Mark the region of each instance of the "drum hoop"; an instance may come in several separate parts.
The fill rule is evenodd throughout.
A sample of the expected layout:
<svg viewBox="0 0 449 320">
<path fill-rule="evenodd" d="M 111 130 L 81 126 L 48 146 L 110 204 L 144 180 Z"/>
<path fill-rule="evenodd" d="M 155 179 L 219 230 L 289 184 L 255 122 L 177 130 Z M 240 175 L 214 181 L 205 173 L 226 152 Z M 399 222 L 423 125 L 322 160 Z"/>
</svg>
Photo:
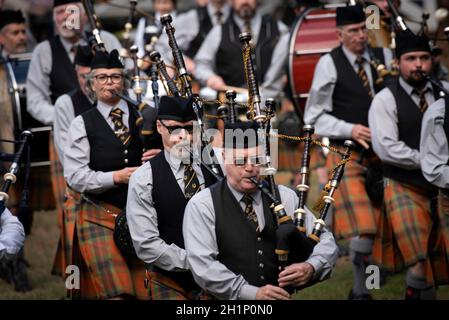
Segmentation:
<svg viewBox="0 0 449 320">
<path fill-rule="evenodd" d="M 23 128 L 22 123 L 22 118 L 20 105 L 20 101 L 19 90 L 14 71 L 12 67 L 11 62 L 7 62 L 6 64 L 7 72 L 7 76 L 9 80 L 9 82 L 11 86 L 8 90 L 12 99 L 13 106 L 15 111 L 15 121 L 17 122 L 18 130 L 22 131 Z"/>
<path fill-rule="evenodd" d="M 9 88 L 10 95 L 13 96 L 12 101 L 14 106 L 15 114 L 15 121 L 17 125 L 17 130 L 21 131 L 24 129 L 23 127 L 21 109 L 19 87 L 12 65 L 12 61 L 8 61 L 6 65 L 8 78 L 12 88 Z M 25 61 L 31 61 L 32 56 L 32 52 L 26 52 L 20 53 L 10 54 L 8 58 L 12 60 Z"/>
<path fill-rule="evenodd" d="M 288 61 L 288 79 L 290 84 L 290 88 L 293 95 L 293 97 L 298 96 L 294 85 L 293 76 L 293 58 L 295 54 L 294 50 L 296 42 L 296 36 L 299 29 L 301 25 L 307 16 L 307 15 L 316 10 L 321 8 L 311 7 L 302 12 L 297 18 L 294 24 L 293 30 L 290 34 L 289 42 Z M 298 115 L 302 120 L 304 115 L 302 109 L 295 106 L 295 110 L 297 110 Z M 295 103 L 296 106 L 296 102 Z"/>
</svg>

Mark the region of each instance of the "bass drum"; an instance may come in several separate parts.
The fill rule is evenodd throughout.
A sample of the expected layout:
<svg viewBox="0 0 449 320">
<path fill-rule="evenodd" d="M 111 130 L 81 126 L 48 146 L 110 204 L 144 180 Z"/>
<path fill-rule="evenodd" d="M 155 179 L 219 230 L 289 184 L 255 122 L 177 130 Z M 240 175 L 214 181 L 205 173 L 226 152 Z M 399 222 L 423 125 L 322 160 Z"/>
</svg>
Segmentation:
<svg viewBox="0 0 449 320">
<path fill-rule="evenodd" d="M 36 167 L 50 165 L 49 156 L 49 137 L 51 130 L 51 126 L 47 126 L 34 119 L 27 111 L 26 92 L 26 81 L 32 54 L 29 53 L 9 55 L 9 61 L 6 65 L 9 92 L 11 100 L 14 116 L 14 134 L 17 140 L 23 130 L 30 130 L 33 134 L 33 139 L 31 143 L 31 166 Z"/>
<path fill-rule="evenodd" d="M 308 98 L 314 74 L 315 66 L 322 55 L 329 52 L 335 47 L 339 45 L 339 41 L 336 34 L 335 18 L 336 16 L 336 9 L 316 8 L 309 8 L 300 15 L 293 26 L 289 42 L 288 75 L 294 102 L 296 110 L 302 121 L 303 119 L 304 111 L 307 98 Z"/>
</svg>

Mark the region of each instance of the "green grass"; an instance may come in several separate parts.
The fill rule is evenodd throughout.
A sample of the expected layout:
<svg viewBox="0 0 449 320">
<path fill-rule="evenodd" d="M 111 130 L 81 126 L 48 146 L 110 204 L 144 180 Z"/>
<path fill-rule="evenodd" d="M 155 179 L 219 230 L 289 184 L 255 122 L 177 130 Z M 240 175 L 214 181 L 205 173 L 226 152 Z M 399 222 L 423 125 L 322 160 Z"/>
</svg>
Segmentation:
<svg viewBox="0 0 449 320">
<path fill-rule="evenodd" d="M 26 240 L 25 249 L 25 257 L 31 265 L 28 272 L 33 290 L 26 293 L 17 293 L 10 284 L 0 280 L 0 300 L 9 299 L 50 299 L 54 300 L 65 299 L 65 290 L 64 283 L 61 278 L 54 276 L 50 274 L 59 234 L 57 228 L 56 211 L 43 211 L 35 213 L 34 222 L 32 233 Z M 345 300 L 352 284 L 352 274 L 350 262 L 346 256 L 339 259 L 330 279 L 299 292 L 295 297 L 296 299 L 307 300 L 325 299 L 326 300 Z M 388 276 L 386 285 L 378 290 L 373 290 L 372 292 L 375 299 L 403 299 L 404 291 L 404 274 L 399 274 L 392 276 Z M 449 288 L 446 286 L 439 289 L 438 294 L 439 299 L 449 299 Z"/>
</svg>

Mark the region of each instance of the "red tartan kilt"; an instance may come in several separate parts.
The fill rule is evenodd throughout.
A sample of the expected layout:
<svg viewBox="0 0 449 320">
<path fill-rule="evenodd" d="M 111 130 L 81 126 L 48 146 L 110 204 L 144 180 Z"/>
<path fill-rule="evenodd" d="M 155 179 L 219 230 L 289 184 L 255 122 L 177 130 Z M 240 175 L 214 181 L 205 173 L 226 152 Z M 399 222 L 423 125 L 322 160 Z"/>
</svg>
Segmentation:
<svg viewBox="0 0 449 320">
<path fill-rule="evenodd" d="M 333 212 L 332 227 L 334 235 L 337 239 L 348 238 L 360 235 L 375 235 L 377 230 L 377 223 L 380 213 L 380 208 L 374 206 L 368 196 L 365 187 L 365 167 L 353 160 L 346 163 L 344 174 L 339 186 L 335 194 L 335 202 L 333 208 Z M 332 152 L 328 154 L 326 165 L 330 173 L 341 160 L 341 156 Z M 360 155 L 353 151 L 350 159 L 359 159 Z"/>
<path fill-rule="evenodd" d="M 386 270 L 394 272 L 400 271 L 405 267 L 409 267 L 419 262 L 424 262 L 426 279 L 429 284 L 441 285 L 449 283 L 449 261 L 447 257 L 446 248 L 441 230 L 438 223 L 434 223 L 431 216 L 431 199 L 423 192 L 390 179 L 389 179 L 384 193 L 385 205 L 385 210 L 382 214 L 379 223 L 379 233 L 374 242 L 373 251 L 373 262 L 383 266 Z"/>
<path fill-rule="evenodd" d="M 83 299 L 107 299 L 120 296 L 134 297 L 140 299 L 148 299 L 148 294 L 144 286 L 145 272 L 144 264 L 141 260 L 124 258 L 114 242 L 113 237 L 113 232 L 115 225 L 115 217 L 121 210 L 105 203 L 99 203 L 95 206 L 80 199 L 79 195 L 70 190 L 69 192 L 73 202 L 67 202 L 67 212 L 65 216 L 66 237 L 65 246 L 72 245 L 70 261 L 80 267 L 81 273 L 81 287 L 79 292 L 71 292 Z M 111 211 L 107 212 L 97 206 Z M 70 240 L 72 229 L 74 233 Z M 67 247 L 66 252 L 71 251 Z"/>
<path fill-rule="evenodd" d="M 448 251 L 449 245 L 449 197 L 441 192 L 439 192 L 438 205 L 438 210 L 439 214 L 440 224 L 445 241 L 448 255 L 449 253 L 449 249 Z"/>
<path fill-rule="evenodd" d="M 64 242 L 64 211 L 63 207 L 65 198 L 66 183 L 63 174 L 63 168 L 60 161 L 53 142 L 53 134 L 51 134 L 49 140 L 49 156 L 50 160 L 51 182 L 54 197 L 56 200 L 57 218 L 59 230 L 61 235 L 59 240 L 56 254 L 53 263 L 52 274 L 64 275 L 64 272 L 67 265 L 66 260 L 67 258 L 64 252 L 65 243 Z"/>
</svg>

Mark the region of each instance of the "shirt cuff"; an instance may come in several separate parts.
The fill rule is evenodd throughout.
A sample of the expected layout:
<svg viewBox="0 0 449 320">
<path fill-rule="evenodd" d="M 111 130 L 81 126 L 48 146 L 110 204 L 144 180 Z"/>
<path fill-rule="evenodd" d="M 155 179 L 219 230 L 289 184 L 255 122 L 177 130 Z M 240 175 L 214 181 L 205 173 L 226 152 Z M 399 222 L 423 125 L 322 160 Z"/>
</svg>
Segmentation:
<svg viewBox="0 0 449 320">
<path fill-rule="evenodd" d="M 341 130 L 344 136 L 348 138 L 348 139 L 352 137 L 352 130 L 355 125 L 356 124 L 348 123 L 344 123 L 346 124 L 342 124 Z"/>
<path fill-rule="evenodd" d="M 313 279 L 317 279 L 321 273 L 322 272 L 322 268 L 324 264 L 318 257 L 310 257 L 306 262 L 310 264 L 311 264 L 314 269 L 314 272 Z"/>
<path fill-rule="evenodd" d="M 105 172 L 101 175 L 99 180 L 101 181 L 101 185 L 105 188 L 111 188 L 115 186 L 113 179 L 113 171 L 109 172 Z"/>
<path fill-rule="evenodd" d="M 252 285 L 246 284 L 244 285 L 243 285 L 238 296 L 239 300 L 256 300 L 256 296 L 257 292 L 259 289 L 260 288 Z"/>
</svg>

